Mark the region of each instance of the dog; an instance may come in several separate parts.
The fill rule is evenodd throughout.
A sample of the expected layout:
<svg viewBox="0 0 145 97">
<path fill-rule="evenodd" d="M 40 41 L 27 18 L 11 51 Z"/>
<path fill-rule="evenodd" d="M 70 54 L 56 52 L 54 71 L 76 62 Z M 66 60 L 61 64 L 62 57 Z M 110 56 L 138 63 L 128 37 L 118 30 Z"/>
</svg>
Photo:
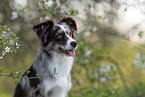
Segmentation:
<svg viewBox="0 0 145 97">
<path fill-rule="evenodd" d="M 19 82 L 15 90 L 14 96 L 12 97 L 66 97 L 68 92 L 71 88 L 71 74 L 70 74 L 73 63 L 74 56 L 76 55 L 75 53 L 75 49 L 76 49 L 78 45 L 76 40 L 74 39 L 77 28 L 76 22 L 73 18 L 68 16 L 64 16 L 60 21 L 59 23 L 55 24 L 52 20 L 48 20 L 40 23 L 36 25 L 34 25 L 33 29 L 36 33 L 39 38 L 40 42 L 38 53 L 38 54 L 33 62 L 33 63 L 29 70 L 24 73 Z"/>
</svg>

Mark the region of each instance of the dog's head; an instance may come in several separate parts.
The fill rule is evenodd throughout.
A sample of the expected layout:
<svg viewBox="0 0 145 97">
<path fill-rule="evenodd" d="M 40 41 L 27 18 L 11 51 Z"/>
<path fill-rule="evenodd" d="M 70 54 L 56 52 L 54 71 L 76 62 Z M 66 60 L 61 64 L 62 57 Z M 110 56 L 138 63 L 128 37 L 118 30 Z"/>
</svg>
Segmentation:
<svg viewBox="0 0 145 97">
<path fill-rule="evenodd" d="M 45 52 L 50 53 L 48 52 L 54 51 L 58 53 L 58 54 L 70 56 L 75 56 L 75 51 L 73 50 L 77 48 L 77 42 L 75 39 L 74 41 L 75 33 L 77 30 L 77 28 L 76 23 L 74 19 L 70 17 L 63 17 L 59 23 L 57 24 L 53 24 L 55 23 L 51 20 L 48 20 L 44 22 L 38 24 L 33 27 L 34 30 L 38 36 L 41 42 L 41 46 L 44 51 Z"/>
</svg>

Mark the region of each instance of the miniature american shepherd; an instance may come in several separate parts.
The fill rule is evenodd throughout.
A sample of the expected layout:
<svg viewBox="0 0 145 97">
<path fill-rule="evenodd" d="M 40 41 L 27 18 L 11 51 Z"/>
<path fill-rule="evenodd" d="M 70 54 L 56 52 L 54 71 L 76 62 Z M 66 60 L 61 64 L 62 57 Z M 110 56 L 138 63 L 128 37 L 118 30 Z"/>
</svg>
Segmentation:
<svg viewBox="0 0 145 97">
<path fill-rule="evenodd" d="M 40 42 L 38 53 L 38 54 L 33 62 L 33 63 L 29 70 L 24 73 L 19 82 L 15 90 L 14 97 L 66 97 L 68 92 L 71 88 L 71 74 L 70 74 L 73 63 L 74 56 L 76 55 L 74 50 L 77 48 L 77 41 L 74 39 L 77 28 L 75 20 L 71 17 L 67 16 L 64 16 L 60 21 L 59 23 L 55 24 L 52 20 L 48 20 L 44 22 L 42 22 L 34 26 L 33 29 L 36 33 L 39 38 Z"/>
</svg>

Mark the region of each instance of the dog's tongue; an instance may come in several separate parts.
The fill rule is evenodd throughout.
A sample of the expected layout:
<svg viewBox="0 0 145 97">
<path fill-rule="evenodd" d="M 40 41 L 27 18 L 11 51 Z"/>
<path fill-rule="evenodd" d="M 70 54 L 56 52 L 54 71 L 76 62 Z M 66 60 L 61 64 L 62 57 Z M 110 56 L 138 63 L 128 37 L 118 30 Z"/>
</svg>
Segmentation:
<svg viewBox="0 0 145 97">
<path fill-rule="evenodd" d="M 67 52 L 69 55 L 74 57 L 76 55 L 74 50 L 70 51 L 72 50 L 68 50 Z"/>
<path fill-rule="evenodd" d="M 65 54 L 73 57 L 76 56 L 75 51 L 73 50 L 64 50 L 60 48 L 59 50 L 61 50 L 59 51 Z"/>
</svg>

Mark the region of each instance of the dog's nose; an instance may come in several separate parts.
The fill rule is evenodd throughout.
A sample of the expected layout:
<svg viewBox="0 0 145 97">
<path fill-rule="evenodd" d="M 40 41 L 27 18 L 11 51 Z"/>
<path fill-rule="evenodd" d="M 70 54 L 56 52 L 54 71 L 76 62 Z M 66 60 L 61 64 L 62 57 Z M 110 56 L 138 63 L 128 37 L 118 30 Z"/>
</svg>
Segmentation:
<svg viewBox="0 0 145 97">
<path fill-rule="evenodd" d="M 77 45 L 77 42 L 76 41 L 73 41 L 70 43 L 75 49 Z"/>
</svg>

